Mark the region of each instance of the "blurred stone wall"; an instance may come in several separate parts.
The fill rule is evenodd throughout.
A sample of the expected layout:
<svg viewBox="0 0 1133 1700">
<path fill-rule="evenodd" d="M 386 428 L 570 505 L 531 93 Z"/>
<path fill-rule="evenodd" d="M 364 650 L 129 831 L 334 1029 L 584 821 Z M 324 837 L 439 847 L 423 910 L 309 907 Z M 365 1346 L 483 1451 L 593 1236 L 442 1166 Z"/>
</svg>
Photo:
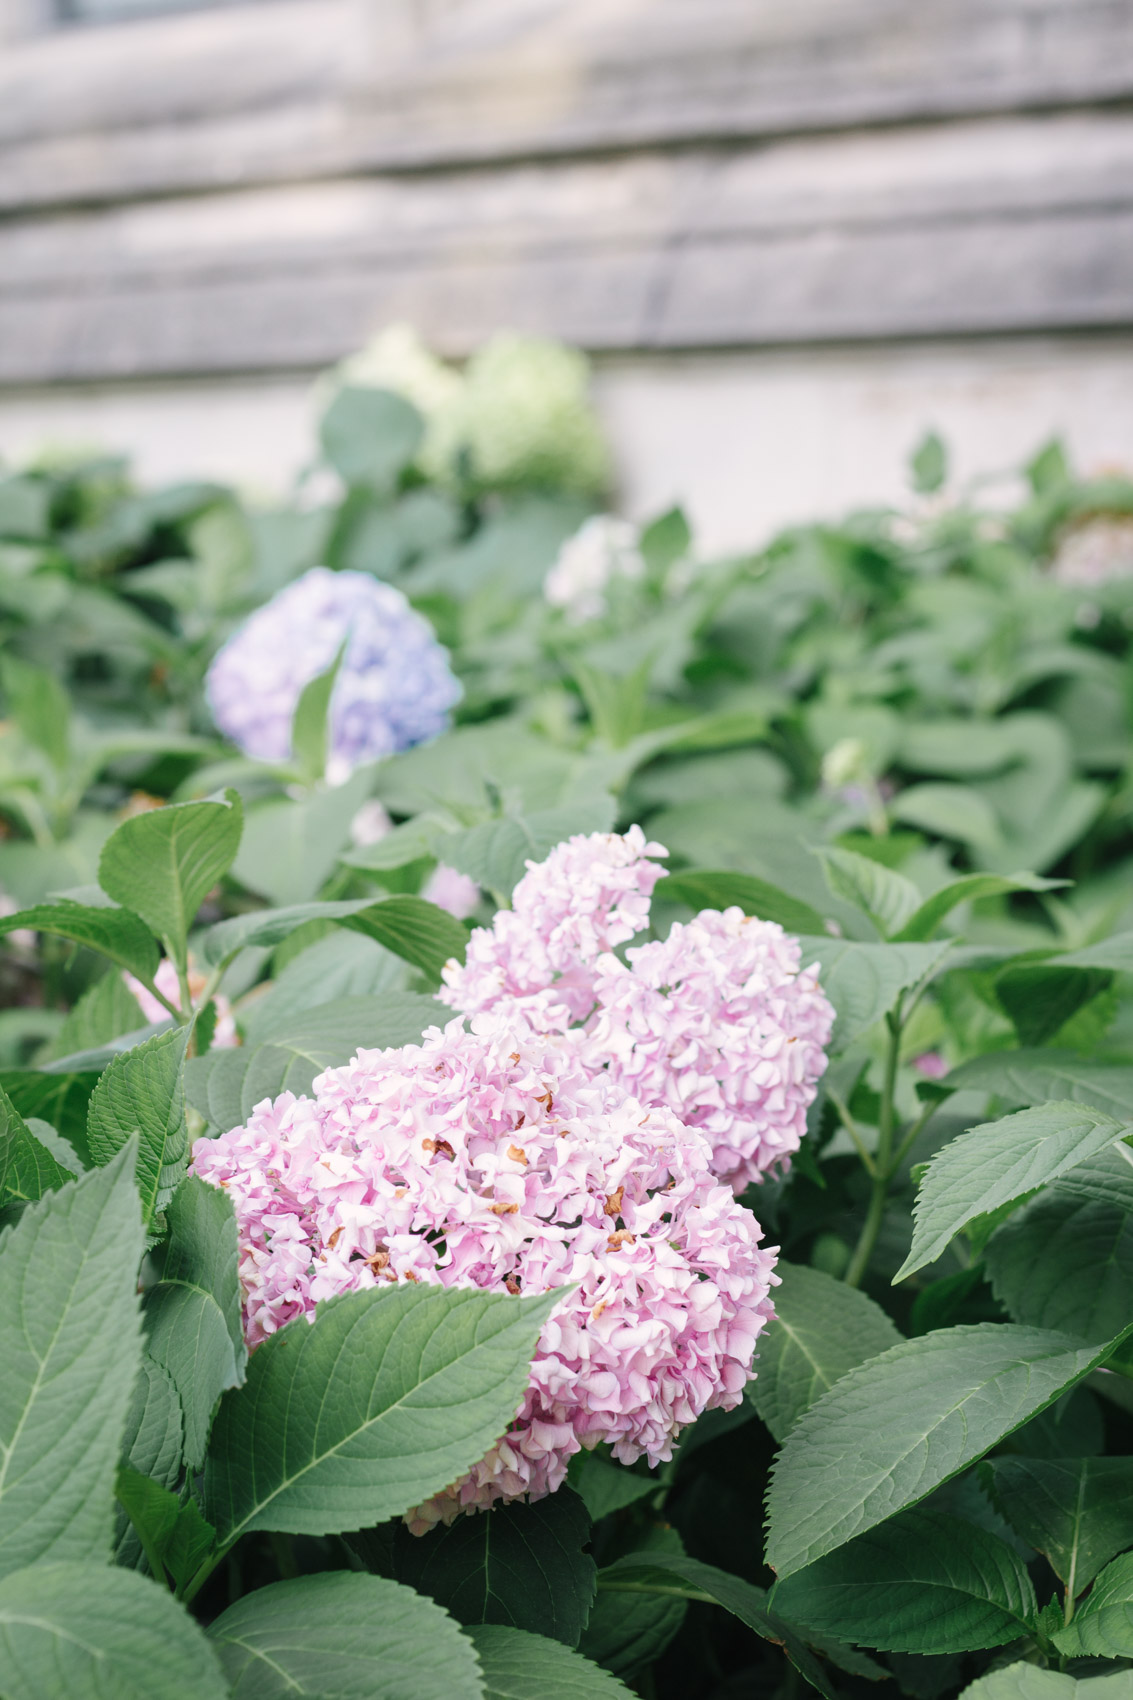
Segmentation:
<svg viewBox="0 0 1133 1700">
<path fill-rule="evenodd" d="M 0 0 L 0 454 L 17 455 L 42 440 L 95 440 L 136 451 L 146 474 L 219 473 L 267 488 L 310 452 L 309 377 L 393 318 L 411 318 L 440 349 L 459 356 L 497 327 L 563 336 L 592 350 L 631 512 L 685 499 L 712 547 L 754 540 L 776 523 L 899 492 L 904 453 L 929 424 L 952 439 L 960 474 L 1001 470 L 1059 429 L 1087 467 L 1133 457 L 1133 0 L 265 0 L 87 26 L 58 27 L 49 0 Z"/>
</svg>

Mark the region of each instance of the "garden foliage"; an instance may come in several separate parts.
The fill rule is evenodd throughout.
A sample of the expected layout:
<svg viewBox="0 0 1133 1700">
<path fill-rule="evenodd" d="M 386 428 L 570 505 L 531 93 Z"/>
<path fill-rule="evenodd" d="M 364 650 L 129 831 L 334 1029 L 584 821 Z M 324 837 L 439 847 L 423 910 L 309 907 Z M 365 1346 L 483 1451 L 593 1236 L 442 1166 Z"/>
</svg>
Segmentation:
<svg viewBox="0 0 1133 1700">
<path fill-rule="evenodd" d="M 138 492 L 118 462 L 53 460 L 0 478 L 0 932 L 0 1695 L 4 1700 L 593 1699 L 893 1694 L 924 1700 L 1130 1700 L 1133 1674 L 1133 486 L 1115 477 L 1082 483 L 1049 447 L 1006 502 L 948 488 L 939 443 L 917 454 L 909 509 L 790 530 L 754 555 L 702 562 L 679 511 L 635 531 L 594 515 L 607 465 L 574 356 L 507 338 L 460 378 L 401 337 L 324 385 L 319 457 L 288 507 L 260 508 L 213 484 Z M 230 1134 L 365 1051 L 402 1046 L 492 1000 L 452 994 L 482 969 L 518 882 L 568 838 L 637 826 L 670 855 L 635 928 L 663 1001 L 679 930 L 703 911 L 737 911 L 792 933 L 834 1011 L 825 1073 L 787 1143 L 716 1150 L 718 1210 L 780 1248 L 774 1309 L 742 1398 L 705 1400 L 663 1462 L 571 1447 L 564 1486 L 428 1527 L 411 1515 L 472 1473 L 516 1425 L 551 1315 L 574 1288 L 392 1280 L 337 1294 L 247 1347 L 242 1199 L 191 1168 L 194 1143 Z M 336 713 L 365 714 L 381 636 L 321 633 L 313 666 L 296 624 L 270 699 L 291 730 L 269 759 L 226 744 L 209 715 L 204 680 L 212 659 L 257 609 L 318 566 L 380 580 L 388 607 L 429 653 L 440 736 L 338 737 Z M 686 1039 L 625 1069 L 646 1101 L 712 1130 L 713 1039 L 698 1050 Z M 584 983 L 602 1008 L 643 1007 L 622 952 Z M 707 966 L 746 960 L 715 917 Z M 585 1064 L 604 1079 L 620 1054 L 587 1034 Z"/>
</svg>

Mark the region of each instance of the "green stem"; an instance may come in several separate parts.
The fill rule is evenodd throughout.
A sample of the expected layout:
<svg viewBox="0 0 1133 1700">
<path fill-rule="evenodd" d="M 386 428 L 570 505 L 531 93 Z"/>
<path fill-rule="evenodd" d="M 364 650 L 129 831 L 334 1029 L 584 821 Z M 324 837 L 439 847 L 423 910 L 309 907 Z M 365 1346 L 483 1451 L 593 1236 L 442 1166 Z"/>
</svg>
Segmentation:
<svg viewBox="0 0 1133 1700">
<path fill-rule="evenodd" d="M 208 1555 L 194 1574 L 178 1593 L 178 1597 L 186 1606 L 192 1601 L 219 1564 L 226 1560 L 236 1541 L 231 1541 L 218 1548 Z"/>
<path fill-rule="evenodd" d="M 848 1134 L 855 1146 L 864 1166 L 871 1177 L 875 1177 L 876 1171 L 874 1161 L 866 1146 L 859 1130 L 847 1106 L 838 1094 L 832 1088 L 827 1088 L 826 1096 L 833 1105 L 844 1129 Z"/>
<path fill-rule="evenodd" d="M 889 1036 L 879 1118 L 879 1139 L 873 1167 L 870 1197 L 865 1221 L 844 1277 L 845 1283 L 853 1288 L 861 1285 L 877 1242 L 887 1206 L 889 1186 L 896 1168 L 893 1152 L 895 1121 L 895 1099 L 902 1030 L 901 1005 L 899 1000 L 897 1006 L 886 1017 Z"/>
</svg>

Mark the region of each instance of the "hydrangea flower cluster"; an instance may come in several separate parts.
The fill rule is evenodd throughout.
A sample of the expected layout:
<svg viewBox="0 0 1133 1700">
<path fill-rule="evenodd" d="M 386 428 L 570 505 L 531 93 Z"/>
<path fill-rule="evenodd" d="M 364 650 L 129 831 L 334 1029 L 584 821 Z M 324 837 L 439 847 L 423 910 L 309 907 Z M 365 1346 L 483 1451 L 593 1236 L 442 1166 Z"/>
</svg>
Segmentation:
<svg viewBox="0 0 1133 1700">
<path fill-rule="evenodd" d="M 314 567 L 251 616 L 215 656 L 207 677 L 208 698 L 216 725 L 248 755 L 267 761 L 283 761 L 290 755 L 292 718 L 304 685 L 331 666 L 344 638 L 348 641 L 331 700 L 328 777 L 344 779 L 356 766 L 432 738 L 444 730 L 462 690 L 429 623 L 412 609 L 400 591 L 363 573 Z"/>
<path fill-rule="evenodd" d="M 211 1042 L 211 1048 L 235 1048 L 241 1043 L 229 1000 L 222 993 L 215 996 L 216 1023 Z M 161 1022 L 169 1017 L 169 1011 L 141 982 L 125 970 L 122 976 L 124 983 L 135 999 L 147 1023 Z M 154 985 L 177 1009 L 181 1008 L 180 988 L 175 963 L 166 956 L 161 962 L 154 977 Z M 203 991 L 208 977 L 190 964 L 187 977 L 190 994 L 195 1001 Z"/>
<path fill-rule="evenodd" d="M 601 617 L 607 609 L 606 588 L 613 579 L 641 580 L 645 573 L 645 563 L 638 547 L 637 529 L 631 523 L 606 515 L 594 515 L 585 521 L 578 531 L 564 542 L 544 582 L 544 597 L 549 604 L 563 609 L 570 623 L 581 623 Z"/>
<path fill-rule="evenodd" d="M 634 827 L 625 835 L 576 836 L 529 869 L 513 894 L 513 910 L 498 913 L 491 928 L 473 931 L 464 965 L 447 965 L 442 999 L 467 1014 L 517 1003 L 539 1024 L 568 1035 L 585 1067 L 605 1074 L 650 1107 L 665 1107 L 709 1138 L 715 1172 L 738 1192 L 798 1149 L 824 1063 L 834 1014 L 812 968 L 800 970 L 800 945 L 776 924 L 745 916 L 739 908 L 701 912 L 690 924 L 674 924 L 667 939 L 630 948 L 623 963 L 612 951 L 647 926 L 651 893 L 662 872 L 650 858 L 667 853 Z"/>
<path fill-rule="evenodd" d="M 750 1375 L 755 1340 L 772 1313 L 774 1251 L 761 1247 L 759 1225 L 712 1176 L 708 1143 L 665 1108 L 646 1109 L 605 1076 L 586 1069 L 571 1043 L 533 1030 L 515 1006 L 507 1013 L 430 1031 L 420 1046 L 361 1052 L 349 1065 L 320 1075 L 311 1100 L 286 1094 L 257 1106 L 247 1125 L 193 1146 L 194 1171 L 227 1191 L 236 1208 L 247 1335 L 252 1346 L 333 1294 L 401 1280 L 529 1294 L 572 1285 L 543 1328 L 523 1404 L 507 1432 L 468 1475 L 406 1518 L 416 1533 L 497 1501 L 542 1496 L 562 1484 L 571 1454 L 605 1441 L 622 1462 L 666 1460 L 679 1431 L 708 1408 L 734 1408 Z"/>
</svg>

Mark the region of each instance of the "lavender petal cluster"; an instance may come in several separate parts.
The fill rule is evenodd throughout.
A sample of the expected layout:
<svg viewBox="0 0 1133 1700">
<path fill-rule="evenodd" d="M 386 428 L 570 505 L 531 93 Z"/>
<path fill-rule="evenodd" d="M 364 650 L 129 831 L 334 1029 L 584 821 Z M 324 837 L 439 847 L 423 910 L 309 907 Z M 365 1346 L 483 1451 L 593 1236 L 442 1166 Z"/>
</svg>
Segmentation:
<svg viewBox="0 0 1133 1700">
<path fill-rule="evenodd" d="M 291 723 L 303 687 L 330 667 L 345 638 L 346 647 L 331 701 L 327 775 L 341 780 L 359 765 L 435 737 L 449 725 L 449 713 L 462 692 L 430 624 L 410 606 L 402 592 L 363 573 L 314 567 L 252 615 L 217 654 L 207 674 L 207 697 L 217 727 L 249 756 L 268 761 L 285 761 L 291 753 Z"/>
<path fill-rule="evenodd" d="M 629 948 L 624 963 L 614 952 L 648 925 L 651 895 L 663 872 L 653 859 L 667 853 L 633 826 L 626 834 L 578 835 L 529 868 L 513 894 L 513 907 L 471 935 L 464 964 L 447 965 L 442 999 L 466 1015 L 517 1003 L 537 1024 L 568 1036 L 588 1070 L 604 1073 L 649 1106 L 666 1108 L 710 1139 L 714 1171 L 739 1193 L 798 1149 L 825 1060 L 834 1011 L 819 986 L 815 967 L 802 967 L 800 944 L 777 925 L 744 915 L 740 908 L 701 912 L 690 924 L 674 924 L 667 939 Z"/>
<path fill-rule="evenodd" d="M 308 1100 L 287 1093 L 258 1105 L 246 1125 L 193 1146 L 194 1172 L 225 1189 L 237 1212 L 246 1334 L 252 1347 L 334 1294 L 404 1281 L 531 1295 L 570 1286 L 541 1331 L 526 1396 L 508 1430 L 473 1470 L 405 1518 L 416 1533 L 499 1501 L 541 1497 L 562 1485 L 571 1455 L 606 1441 L 622 1462 L 667 1460 L 679 1432 L 706 1410 L 735 1408 L 750 1377 L 755 1341 L 772 1314 L 775 1252 L 760 1245 L 760 1226 L 712 1174 L 709 1143 L 665 1108 L 650 1108 L 624 1093 L 610 1076 L 589 1070 L 568 1040 L 536 1031 L 514 1004 L 503 1013 L 430 1031 L 420 1046 L 360 1052 L 349 1065 L 320 1075 Z"/>
</svg>

